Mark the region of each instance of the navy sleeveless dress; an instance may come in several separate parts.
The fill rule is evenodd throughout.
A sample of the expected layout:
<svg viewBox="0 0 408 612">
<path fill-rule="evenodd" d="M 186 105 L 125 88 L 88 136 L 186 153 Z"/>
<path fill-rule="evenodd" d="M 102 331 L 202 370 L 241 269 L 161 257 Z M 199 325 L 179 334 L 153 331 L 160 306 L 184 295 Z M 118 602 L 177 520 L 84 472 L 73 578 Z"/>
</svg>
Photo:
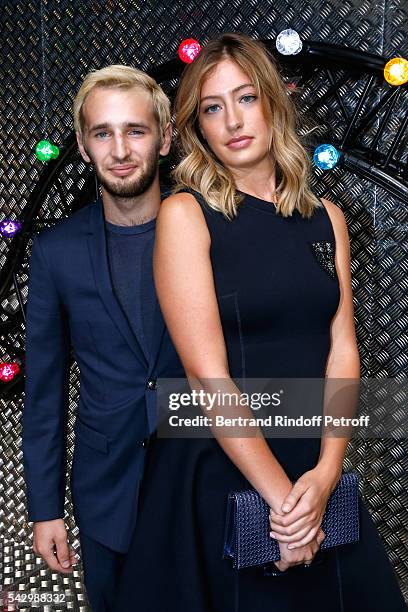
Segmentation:
<svg viewBox="0 0 408 612">
<path fill-rule="evenodd" d="M 369 513 L 360 498 L 360 542 L 325 551 L 320 563 L 307 568 L 299 567 L 277 576 L 265 576 L 259 569 L 233 570 L 230 561 L 222 557 L 227 496 L 230 491 L 249 488 L 249 484 L 214 439 L 170 439 L 155 437 L 150 442 L 140 498 L 138 520 L 121 578 L 115 611 L 134 610 L 138 612 L 342 612 L 400 612 L 406 609 L 393 570 Z M 275 205 L 246 194 L 235 220 L 230 221 L 208 207 L 199 194 L 194 193 L 204 213 L 211 238 L 211 259 L 220 314 L 227 349 L 230 372 L 233 378 L 324 377 L 330 345 L 330 323 L 338 308 L 340 293 L 334 266 L 335 236 L 326 208 L 317 209 L 311 219 L 305 219 L 296 211 L 289 219 L 275 213 Z M 290 479 L 294 480 L 317 464 L 321 440 L 317 438 L 293 439 L 269 439 L 268 443 Z"/>
</svg>

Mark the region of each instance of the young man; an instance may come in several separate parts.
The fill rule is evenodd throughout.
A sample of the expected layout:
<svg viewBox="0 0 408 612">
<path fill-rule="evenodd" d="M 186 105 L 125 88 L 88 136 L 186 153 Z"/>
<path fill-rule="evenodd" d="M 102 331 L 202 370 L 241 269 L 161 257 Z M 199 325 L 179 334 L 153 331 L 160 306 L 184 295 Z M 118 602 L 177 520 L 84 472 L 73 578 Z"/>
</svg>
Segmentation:
<svg viewBox="0 0 408 612">
<path fill-rule="evenodd" d="M 27 366 L 26 399 L 23 417 L 23 450 L 28 499 L 28 519 L 34 522 L 34 551 L 43 557 L 51 569 L 63 573 L 71 572 L 75 559 L 73 550 L 68 547 L 64 516 L 66 461 L 66 430 L 70 352 L 72 346 L 81 374 L 80 397 L 75 426 L 76 437 L 71 483 L 75 519 L 79 529 L 86 590 L 94 612 L 110 610 L 115 594 L 115 588 L 136 520 L 139 489 L 149 435 L 155 428 L 156 377 L 182 377 L 182 367 L 165 327 L 155 294 L 152 272 L 152 252 L 156 217 L 160 204 L 158 159 L 169 152 L 171 141 L 169 100 L 155 81 L 141 71 L 125 66 L 110 66 L 87 75 L 74 101 L 74 119 L 80 153 L 85 161 L 93 164 L 101 186 L 102 197 L 35 238 L 30 263 L 29 296 L 27 310 Z"/>
</svg>

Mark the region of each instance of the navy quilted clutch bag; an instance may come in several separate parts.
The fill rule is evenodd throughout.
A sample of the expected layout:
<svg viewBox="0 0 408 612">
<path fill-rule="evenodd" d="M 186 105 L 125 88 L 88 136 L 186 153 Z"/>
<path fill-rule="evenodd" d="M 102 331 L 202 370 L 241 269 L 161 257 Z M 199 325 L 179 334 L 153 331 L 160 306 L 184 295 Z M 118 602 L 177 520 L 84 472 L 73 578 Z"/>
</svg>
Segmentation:
<svg viewBox="0 0 408 612">
<path fill-rule="evenodd" d="M 262 497 L 254 490 L 229 493 L 228 499 L 224 548 L 224 558 L 232 558 L 233 567 L 237 569 L 267 564 L 280 559 L 279 545 L 276 539 L 270 537 L 269 512 L 269 507 Z M 324 549 L 357 541 L 359 537 L 358 486 L 358 478 L 355 473 L 351 472 L 342 475 L 336 487 L 330 496 L 328 502 L 321 526 L 325 536 L 320 548 Z"/>
</svg>

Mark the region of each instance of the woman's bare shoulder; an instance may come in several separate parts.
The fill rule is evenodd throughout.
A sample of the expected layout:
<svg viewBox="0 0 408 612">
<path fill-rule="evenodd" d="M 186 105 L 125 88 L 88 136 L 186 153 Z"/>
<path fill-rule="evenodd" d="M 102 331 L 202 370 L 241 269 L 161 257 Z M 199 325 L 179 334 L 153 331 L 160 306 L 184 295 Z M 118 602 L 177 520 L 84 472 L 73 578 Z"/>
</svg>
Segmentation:
<svg viewBox="0 0 408 612">
<path fill-rule="evenodd" d="M 337 243 L 343 242 L 348 244 L 349 238 L 347 224 L 344 214 L 340 207 L 334 203 L 329 200 L 321 198 L 322 203 L 325 207 L 330 219 L 333 228 Z"/>
<path fill-rule="evenodd" d="M 158 230 L 161 231 L 165 228 L 170 231 L 177 232 L 185 237 L 191 233 L 195 234 L 199 233 L 204 237 L 209 237 L 208 228 L 200 205 L 196 199 L 191 193 L 181 192 L 172 194 L 162 201 L 158 215 Z"/>
<path fill-rule="evenodd" d="M 336 227 L 340 230 L 346 226 L 346 222 L 344 214 L 340 207 L 331 201 L 323 198 L 321 198 L 321 201 L 325 207 L 334 227 Z"/>
<path fill-rule="evenodd" d="M 191 193 L 185 192 L 178 192 L 173 194 L 172 194 L 163 200 L 160 207 L 160 213 L 165 210 L 167 215 L 171 212 L 175 214 L 193 215 L 201 212 L 201 208 L 196 198 Z"/>
</svg>

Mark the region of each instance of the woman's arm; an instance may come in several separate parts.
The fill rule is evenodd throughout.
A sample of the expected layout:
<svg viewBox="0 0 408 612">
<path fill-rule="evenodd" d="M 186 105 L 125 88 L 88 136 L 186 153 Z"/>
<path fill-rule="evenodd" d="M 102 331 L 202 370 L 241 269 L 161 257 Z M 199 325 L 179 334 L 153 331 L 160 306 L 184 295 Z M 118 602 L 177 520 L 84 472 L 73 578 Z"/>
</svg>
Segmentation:
<svg viewBox="0 0 408 612">
<path fill-rule="evenodd" d="M 326 379 L 331 380 L 346 379 L 350 386 L 358 388 L 352 384 L 360 379 L 360 360 L 355 331 L 351 275 L 349 236 L 345 219 L 341 209 L 328 200 L 323 200 L 332 222 L 336 241 L 336 265 L 341 293 L 339 307 L 331 326 L 331 347 L 326 366 Z M 318 466 L 328 472 L 340 478 L 344 457 L 350 437 L 335 437 L 323 436 L 322 441 Z M 344 416 L 351 416 L 356 406 L 350 403 L 349 409 L 352 413 Z"/>
<path fill-rule="evenodd" d="M 323 200 L 333 225 L 336 243 L 335 263 L 340 287 L 340 303 L 331 325 L 331 345 L 326 368 L 327 390 L 325 394 L 325 412 L 335 416 L 353 416 L 358 396 L 358 382 L 360 375 L 360 362 L 355 331 L 351 280 L 349 239 L 346 222 L 341 209 L 331 202 Z M 343 437 L 326 435 L 322 436 L 320 455 L 316 468 L 305 473 L 296 483 L 284 502 L 284 508 L 288 513 L 283 517 L 271 513 L 271 528 L 279 541 L 290 543 L 293 548 L 303 545 L 312 539 L 321 523 L 329 495 L 335 487 L 341 475 L 344 457 L 350 436 L 342 433 Z M 344 392 L 338 397 L 348 397 L 348 406 L 341 404 L 341 414 L 333 414 L 336 410 L 331 389 L 339 391 L 342 386 L 340 379 L 344 379 Z M 299 530 L 306 520 L 310 526 L 306 535 Z M 304 534 L 299 540 L 299 533 Z"/>
<path fill-rule="evenodd" d="M 210 255 L 210 237 L 202 210 L 192 194 L 180 193 L 169 197 L 163 202 L 158 216 L 154 254 L 154 272 L 157 294 L 165 321 L 190 383 L 205 388 L 207 380 L 224 379 L 229 391 L 232 386 L 239 392 L 230 377 L 226 350 L 215 291 Z M 234 463 L 275 512 L 280 513 L 282 502 L 293 486 L 260 433 L 257 437 L 217 437 L 219 444 Z"/>
</svg>

